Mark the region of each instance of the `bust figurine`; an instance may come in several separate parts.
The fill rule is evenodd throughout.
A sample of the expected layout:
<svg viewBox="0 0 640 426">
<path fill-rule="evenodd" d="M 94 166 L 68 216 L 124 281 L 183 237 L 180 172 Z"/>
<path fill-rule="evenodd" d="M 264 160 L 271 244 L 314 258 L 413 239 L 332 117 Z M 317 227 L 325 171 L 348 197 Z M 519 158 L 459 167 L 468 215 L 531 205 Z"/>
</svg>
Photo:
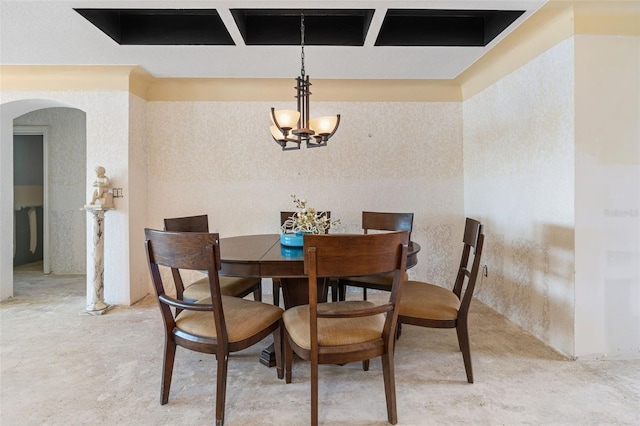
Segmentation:
<svg viewBox="0 0 640 426">
<path fill-rule="evenodd" d="M 95 167 L 96 177 L 92 185 L 96 189 L 94 189 L 90 205 L 97 206 L 104 208 L 113 208 L 113 195 L 110 191 L 110 179 L 105 175 L 106 169 L 101 166 Z"/>
</svg>

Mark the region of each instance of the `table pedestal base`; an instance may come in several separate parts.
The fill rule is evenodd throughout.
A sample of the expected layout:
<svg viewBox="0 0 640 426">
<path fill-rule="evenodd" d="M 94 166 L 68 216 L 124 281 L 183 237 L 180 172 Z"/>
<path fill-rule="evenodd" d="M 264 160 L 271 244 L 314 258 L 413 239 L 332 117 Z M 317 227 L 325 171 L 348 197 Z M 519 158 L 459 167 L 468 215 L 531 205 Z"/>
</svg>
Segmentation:
<svg viewBox="0 0 640 426">
<path fill-rule="evenodd" d="M 288 309 L 296 306 L 309 304 L 308 278 L 305 277 L 301 278 L 281 278 L 281 285 L 285 309 Z M 318 279 L 317 296 L 318 303 L 325 303 L 327 300 L 329 284 L 329 278 Z"/>
<path fill-rule="evenodd" d="M 272 367 L 276 365 L 276 361 L 274 348 L 274 344 L 272 343 L 262 351 L 259 358 L 259 362 L 264 365 L 268 367 Z"/>
</svg>

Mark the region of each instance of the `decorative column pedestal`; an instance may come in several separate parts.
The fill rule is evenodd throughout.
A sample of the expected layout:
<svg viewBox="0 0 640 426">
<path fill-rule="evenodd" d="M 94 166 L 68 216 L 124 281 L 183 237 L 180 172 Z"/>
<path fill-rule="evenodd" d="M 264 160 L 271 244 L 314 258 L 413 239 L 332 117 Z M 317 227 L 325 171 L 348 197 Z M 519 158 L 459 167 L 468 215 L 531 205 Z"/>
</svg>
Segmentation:
<svg viewBox="0 0 640 426">
<path fill-rule="evenodd" d="M 104 302 L 104 222 L 105 212 L 113 208 L 97 205 L 85 205 L 84 209 L 92 215 L 93 219 L 93 250 L 92 255 L 94 266 L 91 277 L 91 271 L 87 271 L 87 304 L 85 313 L 92 315 L 103 315 L 114 306 L 108 305 Z"/>
</svg>

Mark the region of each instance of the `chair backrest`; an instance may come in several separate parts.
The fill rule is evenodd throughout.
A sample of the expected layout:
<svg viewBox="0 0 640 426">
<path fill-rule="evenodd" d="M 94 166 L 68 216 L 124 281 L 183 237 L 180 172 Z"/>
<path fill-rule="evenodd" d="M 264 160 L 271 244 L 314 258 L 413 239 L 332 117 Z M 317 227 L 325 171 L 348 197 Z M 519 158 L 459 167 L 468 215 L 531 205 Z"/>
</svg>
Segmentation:
<svg viewBox="0 0 640 426">
<path fill-rule="evenodd" d="M 414 213 L 374 212 L 364 211 L 362 213 L 362 227 L 366 235 L 369 230 L 388 231 L 408 231 L 411 238 L 411 235 Z"/>
<path fill-rule="evenodd" d="M 281 211 L 280 214 L 280 224 L 283 225 L 287 219 L 291 218 L 296 212 L 290 211 Z M 331 217 L 331 213 L 330 211 L 326 211 L 326 216 L 329 220 Z M 329 229 L 328 227 L 324 234 L 328 233 Z"/>
<path fill-rule="evenodd" d="M 196 232 L 207 233 L 209 232 L 208 221 L 208 216 L 206 215 L 200 215 L 183 217 L 169 218 L 164 218 L 164 230 L 172 232 Z M 172 268 L 172 273 L 174 276 L 174 281 L 176 284 L 176 294 L 178 299 L 182 300 L 184 289 L 182 279 L 177 268 Z"/>
<path fill-rule="evenodd" d="M 459 317 L 467 314 L 468 310 L 474 291 L 478 273 L 480 268 L 480 264 L 484 239 L 483 228 L 482 224 L 478 221 L 470 218 L 466 218 L 463 240 L 463 249 L 460 264 L 453 291 L 461 301 L 461 305 L 459 309 Z M 473 258 L 472 262 L 469 261 Z"/>
<path fill-rule="evenodd" d="M 164 218 L 164 231 L 187 232 L 202 232 L 209 233 L 208 220 L 208 215 L 196 215 L 198 216 L 193 216 L 173 218 Z"/>
<path fill-rule="evenodd" d="M 145 242 L 148 264 L 157 298 L 159 303 L 166 329 L 170 333 L 175 326 L 175 319 L 170 309 L 171 306 L 175 307 L 178 313 L 182 310 L 213 311 L 216 326 L 217 336 L 227 338 L 220 293 L 218 271 L 220 267 L 219 235 L 215 233 L 183 232 L 174 232 L 153 230 L 146 228 L 145 233 Z M 190 270 L 207 271 L 211 290 L 212 304 L 193 303 L 177 299 L 167 295 L 164 290 L 171 284 L 165 283 L 160 272 L 160 265 L 172 269 L 173 285 L 177 288 L 183 286 L 179 270 Z"/>
<path fill-rule="evenodd" d="M 317 312 L 317 279 L 323 277 L 369 275 L 394 272 L 394 280 L 388 304 L 369 309 L 362 309 L 358 316 L 372 315 L 387 312 L 384 335 L 385 339 L 393 335 L 397 322 L 396 302 L 400 296 L 403 272 L 405 272 L 409 238 L 409 233 L 405 231 L 380 234 L 358 235 L 337 234 L 325 235 L 305 234 L 304 239 L 304 270 L 309 278 L 309 301 L 311 316 L 311 330 L 312 336 L 317 328 L 317 317 L 334 316 L 342 315 L 330 315 Z"/>
</svg>

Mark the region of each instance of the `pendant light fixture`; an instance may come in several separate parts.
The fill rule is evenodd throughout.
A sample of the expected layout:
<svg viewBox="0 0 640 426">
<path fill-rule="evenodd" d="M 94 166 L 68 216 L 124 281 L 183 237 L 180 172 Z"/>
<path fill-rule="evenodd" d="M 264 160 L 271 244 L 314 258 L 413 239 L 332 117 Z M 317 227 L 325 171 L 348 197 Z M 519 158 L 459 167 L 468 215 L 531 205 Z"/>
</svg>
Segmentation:
<svg viewBox="0 0 640 426">
<path fill-rule="evenodd" d="M 296 78 L 296 90 L 297 110 L 276 110 L 271 107 L 271 118 L 273 125 L 269 128 L 273 139 L 281 146 L 283 151 L 288 150 L 300 149 L 302 142 L 305 142 L 307 148 L 326 146 L 329 139 L 333 136 L 337 129 L 340 121 L 340 115 L 320 117 L 309 119 L 310 102 L 309 98 L 311 94 L 309 76 L 305 75 L 304 52 L 305 33 L 304 18 L 304 13 L 301 13 L 301 75 Z"/>
</svg>

